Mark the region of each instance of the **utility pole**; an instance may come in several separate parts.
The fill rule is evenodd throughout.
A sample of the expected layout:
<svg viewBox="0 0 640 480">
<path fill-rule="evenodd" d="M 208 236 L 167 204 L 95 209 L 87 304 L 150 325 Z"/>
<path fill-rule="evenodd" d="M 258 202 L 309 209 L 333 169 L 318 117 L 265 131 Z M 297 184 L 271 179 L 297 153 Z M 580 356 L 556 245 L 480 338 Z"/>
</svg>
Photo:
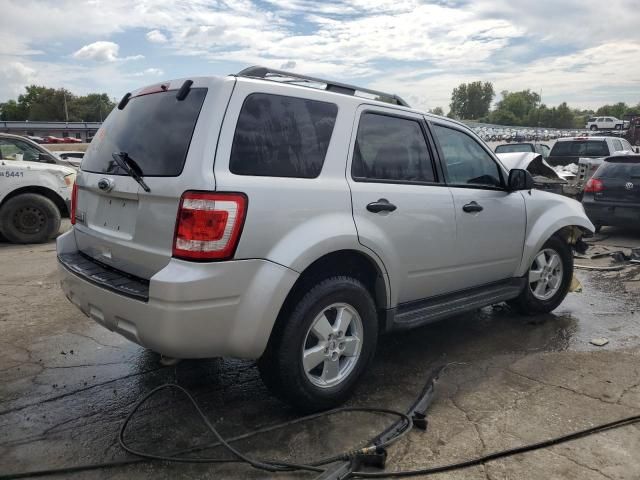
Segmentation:
<svg viewBox="0 0 640 480">
<path fill-rule="evenodd" d="M 66 91 L 63 90 L 64 105 L 65 115 L 65 121 L 68 122 L 68 112 L 66 95 Z"/>
</svg>

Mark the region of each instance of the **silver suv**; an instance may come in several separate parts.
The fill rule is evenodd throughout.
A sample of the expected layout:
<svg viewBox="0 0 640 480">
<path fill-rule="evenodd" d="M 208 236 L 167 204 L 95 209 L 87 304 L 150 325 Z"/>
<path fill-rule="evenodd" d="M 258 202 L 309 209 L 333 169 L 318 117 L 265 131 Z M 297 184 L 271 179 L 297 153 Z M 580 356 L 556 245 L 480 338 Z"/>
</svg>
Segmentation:
<svg viewBox="0 0 640 480">
<path fill-rule="evenodd" d="M 458 122 L 411 109 L 397 96 L 281 71 L 253 67 L 233 76 L 174 80 L 126 94 L 94 138 L 84 158 L 73 190 L 73 228 L 57 240 L 63 292 L 87 317 L 145 347 L 173 358 L 240 357 L 256 359 L 265 383 L 280 397 L 305 411 L 328 408 L 344 401 L 372 360 L 379 334 L 413 327 L 506 300 L 527 313 L 553 311 L 565 297 L 572 277 L 572 246 L 594 228 L 577 201 L 532 189 L 532 178 L 523 170 L 508 171 L 472 131 Z"/>
</svg>

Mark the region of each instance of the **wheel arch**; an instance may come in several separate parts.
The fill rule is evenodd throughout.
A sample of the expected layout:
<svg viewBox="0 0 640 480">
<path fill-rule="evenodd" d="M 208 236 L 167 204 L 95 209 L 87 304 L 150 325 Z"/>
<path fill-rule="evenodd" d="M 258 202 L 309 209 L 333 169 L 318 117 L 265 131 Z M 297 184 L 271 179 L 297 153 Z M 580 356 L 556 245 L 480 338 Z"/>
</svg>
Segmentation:
<svg viewBox="0 0 640 480">
<path fill-rule="evenodd" d="M 10 199 L 22 194 L 31 193 L 41 195 L 51 200 L 59 210 L 62 217 L 69 217 L 69 212 L 65 201 L 58 193 L 51 189 L 43 186 L 31 185 L 32 186 L 21 187 L 12 191 L 5 196 L 0 203 L 0 208 Z"/>
<path fill-rule="evenodd" d="M 582 239 L 585 235 L 591 235 L 594 230 L 593 225 L 588 221 L 577 221 L 558 222 L 550 226 L 540 235 L 536 235 L 537 240 L 533 241 L 531 233 L 525 244 L 525 249 L 522 262 L 518 271 L 517 276 L 522 276 L 526 274 L 536 254 L 540 251 L 542 247 L 551 237 L 556 236 L 560 237 L 571 247 L 579 249 Z"/>
<path fill-rule="evenodd" d="M 389 283 L 386 271 L 380 261 L 362 251 L 354 249 L 343 249 L 326 253 L 309 264 L 300 274 L 284 301 L 272 330 L 269 342 L 277 336 L 285 321 L 289 312 L 312 286 L 327 278 L 341 275 L 353 277 L 363 283 L 372 296 L 378 313 L 378 319 L 381 330 L 384 330 L 386 314 L 390 299 Z"/>
</svg>

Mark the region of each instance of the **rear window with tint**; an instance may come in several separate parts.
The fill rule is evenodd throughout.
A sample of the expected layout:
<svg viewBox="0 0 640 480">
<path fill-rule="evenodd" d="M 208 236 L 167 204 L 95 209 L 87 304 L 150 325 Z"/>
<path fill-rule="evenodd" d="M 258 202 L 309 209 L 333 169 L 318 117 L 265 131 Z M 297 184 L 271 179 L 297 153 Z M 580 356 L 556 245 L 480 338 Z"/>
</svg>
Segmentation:
<svg viewBox="0 0 640 480">
<path fill-rule="evenodd" d="M 184 100 L 178 102 L 175 89 L 131 98 L 123 110 L 114 109 L 93 139 L 82 162 L 81 170 L 97 173 L 107 173 L 117 175 L 127 175 L 113 160 L 112 153 L 125 152 L 140 166 L 144 176 L 178 176 L 182 172 L 197 119 L 207 92 L 206 88 L 192 88 Z"/>
<path fill-rule="evenodd" d="M 336 104 L 293 97 L 258 93 L 248 96 L 243 105 L 239 116 L 233 141 L 229 168 L 232 173 L 240 175 L 309 178 L 315 178 L 320 174 L 332 134 L 337 114 Z"/>
<path fill-rule="evenodd" d="M 600 178 L 616 178 L 621 179 L 640 178 L 640 163 L 634 162 L 635 163 L 625 162 L 604 162 L 603 166 L 599 170 L 597 176 Z"/>
<path fill-rule="evenodd" d="M 495 153 L 503 153 L 524 152 L 534 152 L 534 148 L 529 144 L 515 144 L 513 145 L 500 145 L 495 148 Z"/>
<path fill-rule="evenodd" d="M 551 156 L 609 156 L 609 151 L 605 141 L 575 140 L 577 141 L 572 141 L 556 142 L 551 151 Z"/>
</svg>

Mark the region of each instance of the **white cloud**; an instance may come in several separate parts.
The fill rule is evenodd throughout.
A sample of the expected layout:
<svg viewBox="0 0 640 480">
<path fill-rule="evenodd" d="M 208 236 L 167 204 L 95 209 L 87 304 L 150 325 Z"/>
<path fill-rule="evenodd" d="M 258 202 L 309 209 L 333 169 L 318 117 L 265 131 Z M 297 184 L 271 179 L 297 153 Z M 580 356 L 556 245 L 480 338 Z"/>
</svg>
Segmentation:
<svg viewBox="0 0 640 480">
<path fill-rule="evenodd" d="M 36 70 L 20 62 L 15 61 L 5 64 L 0 71 L 0 82 L 5 90 L 11 93 L 14 97 L 23 92 L 24 86 L 32 83 L 36 75 Z"/>
<path fill-rule="evenodd" d="M 164 75 L 164 71 L 162 69 L 156 68 L 148 68 L 142 71 L 132 73 L 130 76 L 135 77 L 157 76 L 161 76 Z"/>
<path fill-rule="evenodd" d="M 108 41 L 98 41 L 84 46 L 72 54 L 74 58 L 82 60 L 92 60 L 98 62 L 109 62 L 133 60 L 144 59 L 143 55 L 137 55 L 125 57 L 119 57 L 119 45 L 116 43 Z"/>
<path fill-rule="evenodd" d="M 147 32 L 146 36 L 147 40 L 153 43 L 166 43 L 168 40 L 164 33 L 163 33 L 159 30 L 152 30 L 148 32 Z"/>
<path fill-rule="evenodd" d="M 310 0 L 164 0 L 59 0 L 54 3 L 44 0 L 24 0 L 3 4 L 0 19 L 0 62 L 17 61 L 40 72 L 42 67 L 65 66 L 66 59 L 35 62 L 35 55 L 45 49 L 49 58 L 56 58 L 50 46 L 57 42 L 76 45 L 75 59 L 92 60 L 91 68 L 80 69 L 78 63 L 67 64 L 68 82 L 102 85 L 110 79 L 100 77 L 109 65 L 113 73 L 134 81 L 121 62 L 142 56 L 120 57 L 120 47 L 131 47 L 113 35 L 137 29 L 144 31 L 149 42 L 167 44 L 157 55 L 181 56 L 180 70 L 167 69 L 161 56 L 151 58 L 153 64 L 164 66 L 169 77 L 183 76 L 186 72 L 227 72 L 239 69 L 241 64 L 259 64 L 338 79 L 397 91 L 423 107 L 447 106 L 452 88 L 464 81 L 479 79 L 493 81 L 497 89 L 542 88 L 545 99 L 590 102 L 589 97 L 601 102 L 623 100 L 638 102 L 638 94 L 628 82 L 638 83 L 640 66 L 630 56 L 624 66 L 624 54 L 616 49 L 622 45 L 633 49 L 640 46 L 636 28 L 640 20 L 634 0 L 564 0 L 560 6 L 555 0 L 436 1 L 429 3 L 418 0 L 328 0 L 321 2 Z M 609 86 L 605 90 L 588 87 L 589 82 L 599 83 L 595 71 L 606 77 Z M 580 62 L 594 61 L 589 55 L 602 55 L 591 68 Z M 615 59 L 598 47 L 613 48 Z M 7 96 L 6 88 L 0 83 L 0 99 Z M 120 95 L 113 80 L 109 90 Z M 211 69 L 202 69 L 203 61 L 210 62 Z M 155 76 L 140 69 L 139 74 Z"/>
</svg>

